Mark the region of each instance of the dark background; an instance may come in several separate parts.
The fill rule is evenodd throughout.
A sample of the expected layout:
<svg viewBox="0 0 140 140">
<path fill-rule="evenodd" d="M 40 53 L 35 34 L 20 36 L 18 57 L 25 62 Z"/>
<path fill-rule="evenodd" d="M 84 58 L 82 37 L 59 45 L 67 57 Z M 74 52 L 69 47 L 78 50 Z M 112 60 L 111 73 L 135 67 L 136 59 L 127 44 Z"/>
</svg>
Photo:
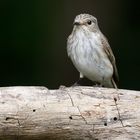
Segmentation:
<svg viewBox="0 0 140 140">
<path fill-rule="evenodd" d="M 59 1 L 51 0 L 14 0 L 12 1 L 4 0 L 0 2 L 0 75 L 0 86 L 4 86 L 39 85 L 46 86 L 49 88 L 57 88 L 61 85 L 71 86 L 78 78 L 80 76 L 67 56 L 66 47 L 66 41 L 68 36 L 72 30 L 72 24 L 76 15 L 82 13 L 88 13 L 97 17 L 100 28 L 107 37 L 112 48 L 117 61 L 117 65 L 120 77 L 120 88 L 133 89 L 140 90 L 140 35 L 140 14 L 138 1 L 124 0 L 57 0 Z"/>
</svg>

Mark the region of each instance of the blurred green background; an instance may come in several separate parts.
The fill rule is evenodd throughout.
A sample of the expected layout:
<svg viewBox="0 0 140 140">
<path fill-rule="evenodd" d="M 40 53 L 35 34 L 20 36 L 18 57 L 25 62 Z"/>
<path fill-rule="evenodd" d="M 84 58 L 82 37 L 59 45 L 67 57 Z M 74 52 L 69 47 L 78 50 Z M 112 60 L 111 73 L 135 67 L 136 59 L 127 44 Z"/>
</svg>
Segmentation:
<svg viewBox="0 0 140 140">
<path fill-rule="evenodd" d="M 66 47 L 66 41 L 68 36 L 72 30 L 72 24 L 76 15 L 82 13 L 88 13 L 97 17 L 100 29 L 107 36 L 117 61 L 117 65 L 120 77 L 120 88 L 133 89 L 140 90 L 140 51 L 140 35 L 139 37 L 140 29 L 140 11 L 138 1 L 133 0 L 57 0 L 59 1 L 51 0 L 15 0 L 11 1 L 6 0 L 0 2 L 0 10 L 1 8 L 0 17 L 0 86 L 41 85 L 50 88 L 57 88 L 61 85 L 71 86 L 78 78 L 80 76 L 67 56 Z"/>
</svg>

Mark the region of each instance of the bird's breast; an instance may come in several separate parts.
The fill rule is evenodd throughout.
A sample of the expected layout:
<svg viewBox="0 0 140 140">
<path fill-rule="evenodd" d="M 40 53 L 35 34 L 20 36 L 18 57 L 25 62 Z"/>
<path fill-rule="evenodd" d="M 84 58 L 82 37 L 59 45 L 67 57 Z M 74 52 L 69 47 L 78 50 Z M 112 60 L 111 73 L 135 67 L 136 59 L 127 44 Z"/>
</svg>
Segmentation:
<svg viewBox="0 0 140 140">
<path fill-rule="evenodd" d="M 104 55 L 101 44 L 100 40 L 98 36 L 99 35 L 93 34 L 86 34 L 82 32 L 80 34 L 80 32 L 74 35 L 76 36 L 73 36 L 73 40 L 76 40 L 72 42 L 71 47 L 71 57 L 75 63 L 82 65 L 87 66 L 99 65 L 99 63 L 101 59 Z"/>
</svg>

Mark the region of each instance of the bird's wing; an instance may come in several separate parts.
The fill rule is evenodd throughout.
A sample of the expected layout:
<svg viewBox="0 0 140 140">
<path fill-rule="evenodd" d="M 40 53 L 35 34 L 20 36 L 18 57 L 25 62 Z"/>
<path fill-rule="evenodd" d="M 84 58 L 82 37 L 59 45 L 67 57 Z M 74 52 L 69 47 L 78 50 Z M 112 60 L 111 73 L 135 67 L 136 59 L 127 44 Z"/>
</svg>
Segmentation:
<svg viewBox="0 0 140 140">
<path fill-rule="evenodd" d="M 103 46 L 103 48 L 107 55 L 112 65 L 114 70 L 113 77 L 114 80 L 117 85 L 119 80 L 118 70 L 117 70 L 115 58 L 111 48 L 108 42 L 108 41 L 105 36 L 101 33 L 101 39 Z"/>
</svg>

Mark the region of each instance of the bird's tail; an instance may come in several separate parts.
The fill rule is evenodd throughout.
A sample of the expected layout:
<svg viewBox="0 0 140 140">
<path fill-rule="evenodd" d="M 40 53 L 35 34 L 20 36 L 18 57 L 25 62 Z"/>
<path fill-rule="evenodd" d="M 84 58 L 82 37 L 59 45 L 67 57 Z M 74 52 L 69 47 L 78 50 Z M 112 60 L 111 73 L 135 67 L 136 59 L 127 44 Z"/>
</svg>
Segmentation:
<svg viewBox="0 0 140 140">
<path fill-rule="evenodd" d="M 118 89 L 117 85 L 114 80 L 113 77 L 111 81 L 113 86 L 115 89 Z"/>
</svg>

